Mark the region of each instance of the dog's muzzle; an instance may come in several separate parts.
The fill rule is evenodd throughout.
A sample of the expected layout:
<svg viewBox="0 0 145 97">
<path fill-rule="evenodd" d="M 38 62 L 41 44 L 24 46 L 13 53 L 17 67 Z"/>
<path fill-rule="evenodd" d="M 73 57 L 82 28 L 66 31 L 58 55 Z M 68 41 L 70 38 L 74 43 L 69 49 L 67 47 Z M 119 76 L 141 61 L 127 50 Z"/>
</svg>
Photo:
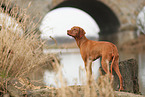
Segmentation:
<svg viewBox="0 0 145 97">
<path fill-rule="evenodd" d="M 71 31 L 69 29 L 68 31 L 67 29 L 67 33 L 69 36 Z"/>
</svg>

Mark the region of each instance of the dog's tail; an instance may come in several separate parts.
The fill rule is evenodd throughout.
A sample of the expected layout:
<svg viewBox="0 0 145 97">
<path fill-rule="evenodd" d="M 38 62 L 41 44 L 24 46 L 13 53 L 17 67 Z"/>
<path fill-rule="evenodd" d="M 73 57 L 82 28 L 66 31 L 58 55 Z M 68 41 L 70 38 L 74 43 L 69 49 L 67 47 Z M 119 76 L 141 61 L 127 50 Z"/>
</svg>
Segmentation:
<svg viewBox="0 0 145 97">
<path fill-rule="evenodd" d="M 116 46 L 114 44 L 113 47 L 115 49 L 112 49 L 113 51 L 112 55 L 113 59 L 111 65 L 111 74 L 112 76 L 112 71 L 113 65 L 115 60 L 118 55 L 118 51 Z"/>
</svg>

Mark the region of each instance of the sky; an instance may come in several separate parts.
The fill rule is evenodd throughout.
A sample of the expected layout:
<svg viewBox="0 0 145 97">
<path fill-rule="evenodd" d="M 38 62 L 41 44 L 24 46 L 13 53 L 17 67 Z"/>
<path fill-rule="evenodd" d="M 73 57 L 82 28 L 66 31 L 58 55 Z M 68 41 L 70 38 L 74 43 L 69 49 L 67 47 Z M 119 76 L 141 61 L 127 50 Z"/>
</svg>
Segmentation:
<svg viewBox="0 0 145 97">
<path fill-rule="evenodd" d="M 86 32 L 86 36 L 95 36 L 96 38 L 100 37 L 98 35 L 98 33 L 100 30 L 97 23 L 95 21 L 90 15 L 83 11 L 79 9 L 70 7 L 61 7 L 63 8 L 58 8 L 51 11 L 47 13 L 45 17 L 43 19 L 41 23 L 40 28 L 39 28 L 42 34 L 41 33 L 41 38 L 44 39 L 49 39 L 49 36 L 55 37 L 59 37 L 63 36 L 64 37 L 68 37 L 67 34 L 67 30 L 71 29 L 74 26 L 79 26 L 83 28 Z"/>
</svg>

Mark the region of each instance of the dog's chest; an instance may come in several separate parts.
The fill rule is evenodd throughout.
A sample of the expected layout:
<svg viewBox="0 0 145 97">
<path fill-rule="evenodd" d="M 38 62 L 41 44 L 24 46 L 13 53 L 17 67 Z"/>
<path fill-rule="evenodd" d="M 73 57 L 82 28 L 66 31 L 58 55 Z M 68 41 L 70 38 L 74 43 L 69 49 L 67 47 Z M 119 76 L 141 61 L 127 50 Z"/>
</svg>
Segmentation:
<svg viewBox="0 0 145 97">
<path fill-rule="evenodd" d="M 80 47 L 80 52 L 82 56 L 82 57 L 86 57 L 92 60 L 94 60 L 98 59 L 101 55 L 101 54 L 100 50 L 94 48 L 90 48 L 86 46 L 87 47 L 81 48 Z"/>
</svg>

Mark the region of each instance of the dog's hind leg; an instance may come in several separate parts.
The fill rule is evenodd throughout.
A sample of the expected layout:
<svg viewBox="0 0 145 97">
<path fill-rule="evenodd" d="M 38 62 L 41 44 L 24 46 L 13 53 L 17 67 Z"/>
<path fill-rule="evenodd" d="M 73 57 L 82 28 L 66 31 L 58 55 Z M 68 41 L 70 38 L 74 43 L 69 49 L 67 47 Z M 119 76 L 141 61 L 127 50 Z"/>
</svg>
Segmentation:
<svg viewBox="0 0 145 97">
<path fill-rule="evenodd" d="M 107 73 L 109 73 L 109 61 L 106 56 L 104 57 L 102 57 L 102 61 L 101 62 L 103 70 Z"/>
<path fill-rule="evenodd" d="M 107 73 L 105 74 L 108 74 L 111 81 L 112 77 L 112 73 L 111 75 L 109 68 L 110 70 L 109 65 L 110 57 L 108 56 L 104 56 L 106 57 L 102 57 L 102 61 L 101 62 L 103 70 Z"/>
</svg>

